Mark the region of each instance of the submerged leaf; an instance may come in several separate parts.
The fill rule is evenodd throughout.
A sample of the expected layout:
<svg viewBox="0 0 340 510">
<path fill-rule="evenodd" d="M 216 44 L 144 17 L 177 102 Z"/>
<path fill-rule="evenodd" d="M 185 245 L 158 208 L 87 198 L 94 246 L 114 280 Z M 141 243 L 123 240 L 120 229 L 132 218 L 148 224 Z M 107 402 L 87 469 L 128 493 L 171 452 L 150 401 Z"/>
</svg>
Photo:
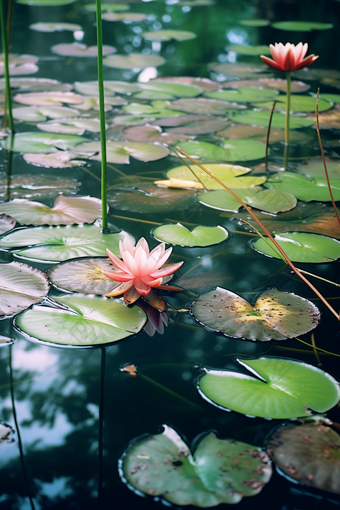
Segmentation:
<svg viewBox="0 0 340 510">
<path fill-rule="evenodd" d="M 48 197 L 53 196 L 53 197 L 62 192 L 70 194 L 75 194 L 78 190 L 81 184 L 74 179 L 70 179 L 58 177 L 50 177 L 46 175 L 37 174 L 33 175 L 28 174 L 22 175 L 13 175 L 10 179 L 2 173 L 0 173 L 0 198 L 6 200 L 16 198 L 29 198 L 41 196 Z M 59 152 L 53 154 L 61 154 Z"/>
<path fill-rule="evenodd" d="M 174 245 L 195 247 L 199 246 L 203 247 L 221 243 L 228 238 L 228 234 L 227 230 L 220 226 L 214 227 L 198 226 L 191 230 L 187 229 L 184 225 L 179 223 L 175 224 L 168 224 L 159 226 L 152 230 L 152 235 L 159 241 Z"/>
</svg>

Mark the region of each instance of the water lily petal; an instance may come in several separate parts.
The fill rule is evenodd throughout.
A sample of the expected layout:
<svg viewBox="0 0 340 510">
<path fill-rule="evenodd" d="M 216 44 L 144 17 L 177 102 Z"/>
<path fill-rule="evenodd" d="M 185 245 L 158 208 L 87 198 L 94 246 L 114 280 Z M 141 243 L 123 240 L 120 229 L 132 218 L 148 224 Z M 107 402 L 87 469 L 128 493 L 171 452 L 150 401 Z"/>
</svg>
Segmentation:
<svg viewBox="0 0 340 510">
<path fill-rule="evenodd" d="M 107 249 L 106 251 L 110 260 L 115 267 L 116 265 L 116 267 L 124 272 L 129 272 L 128 268 L 127 267 L 125 263 L 109 250 Z"/>
<path fill-rule="evenodd" d="M 160 270 L 158 270 L 149 275 L 152 277 L 157 278 L 166 276 L 171 274 L 181 267 L 184 262 L 183 261 L 175 264 L 172 264 Z"/>
</svg>

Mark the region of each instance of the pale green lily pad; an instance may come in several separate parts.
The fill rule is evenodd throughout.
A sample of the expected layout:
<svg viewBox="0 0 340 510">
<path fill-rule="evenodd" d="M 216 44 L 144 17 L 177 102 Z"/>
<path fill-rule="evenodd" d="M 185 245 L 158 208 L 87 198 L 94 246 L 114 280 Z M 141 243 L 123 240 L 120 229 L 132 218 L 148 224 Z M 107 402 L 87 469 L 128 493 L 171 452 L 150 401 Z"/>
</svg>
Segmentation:
<svg viewBox="0 0 340 510">
<path fill-rule="evenodd" d="M 48 197 L 54 197 L 58 194 L 63 192 L 69 194 L 73 194 L 77 193 L 81 185 L 77 180 L 53 176 L 50 176 L 39 174 L 32 175 L 28 174 L 23 175 L 19 174 L 12 176 L 9 183 L 7 177 L 4 173 L 0 173 L 0 199 L 5 200 L 16 198 L 29 198 L 41 196 Z M 57 154 L 64 153 L 60 151 L 53 154 Z"/>
<path fill-rule="evenodd" d="M 240 87 L 236 89 L 223 89 L 206 93 L 204 94 L 208 97 L 213 99 L 222 100 L 233 102 L 249 102 L 254 103 L 267 101 L 276 99 L 278 95 L 278 91 L 272 89 L 262 88 L 244 87 Z"/>
<path fill-rule="evenodd" d="M 79 111 L 76 109 L 67 107 L 59 106 L 38 106 L 36 107 L 32 106 L 23 107 L 13 108 L 13 118 L 17 120 L 28 122 L 42 122 L 48 118 L 53 119 L 57 119 L 65 117 L 75 117 L 79 115 Z"/>
<path fill-rule="evenodd" d="M 201 246 L 202 247 L 218 244 L 224 241 L 228 238 L 228 231 L 224 228 L 220 226 L 214 227 L 209 227 L 200 225 L 190 230 L 180 223 L 175 224 L 168 224 L 157 227 L 152 230 L 152 235 L 159 241 L 174 245 L 193 247 Z"/>
<path fill-rule="evenodd" d="M 185 98 L 176 100 L 171 103 L 171 108 L 175 109 L 192 114 L 217 115 L 221 115 L 225 114 L 231 110 L 236 110 L 245 108 L 245 106 L 237 103 L 229 103 L 223 100 L 211 99 L 201 97 L 196 99 Z"/>
<path fill-rule="evenodd" d="M 72 43 L 58 44 L 53 46 L 51 49 L 52 52 L 57 54 L 61 56 L 84 57 L 97 57 L 97 46 L 91 46 L 89 47 L 84 44 L 77 42 Z M 116 48 L 107 45 L 103 45 L 102 50 L 104 56 L 109 55 L 116 52 Z"/>
<path fill-rule="evenodd" d="M 313 96 L 299 95 L 296 94 L 291 96 L 290 101 L 290 111 L 295 112 L 314 112 L 316 108 L 316 100 Z M 327 111 L 332 108 L 333 104 L 328 99 L 324 98 L 319 98 L 318 108 L 319 112 Z M 286 108 L 286 95 L 280 95 L 274 99 L 277 101 L 276 108 L 278 110 L 285 112 Z M 272 108 L 272 103 L 265 103 L 260 106 Z"/>
<path fill-rule="evenodd" d="M 266 187 L 270 187 L 282 191 L 292 193 L 298 199 L 307 202 L 313 201 L 330 202 L 331 199 L 327 183 L 326 177 L 314 177 L 313 179 L 302 175 L 289 172 L 283 172 L 269 178 L 265 184 Z M 340 179 L 332 179 L 331 183 L 333 196 L 335 201 L 340 200 Z"/>
<path fill-rule="evenodd" d="M 139 84 L 133 84 L 128 82 L 118 81 L 110 81 L 104 80 L 104 96 L 113 96 L 117 93 L 124 94 L 131 94 L 137 92 L 141 90 Z M 90 81 L 86 82 L 74 82 L 74 89 L 78 92 L 85 95 L 94 96 L 99 96 L 98 81 Z"/>
<path fill-rule="evenodd" d="M 233 63 L 225 62 L 223 63 L 213 63 L 209 64 L 209 68 L 213 71 L 223 74 L 227 76 L 233 77 L 241 79 L 254 78 L 254 73 L 261 73 L 267 70 L 266 66 L 259 63 L 258 65 L 254 64 L 238 63 Z"/>
<path fill-rule="evenodd" d="M 92 223 L 97 219 L 101 217 L 101 200 L 93 197 L 66 197 L 63 195 L 58 195 L 54 202 L 54 207 L 50 208 L 44 204 L 23 199 L 15 199 L 11 201 L 0 204 L 0 213 L 10 215 L 23 225 L 68 225 L 88 223 Z"/>
<path fill-rule="evenodd" d="M 48 279 L 44 273 L 37 269 L 25 264 L 17 262 L 12 262 L 8 264 L 0 264 L 0 317 L 5 317 L 13 315 L 26 309 L 33 304 L 41 302 L 48 293 L 49 289 Z"/>
<path fill-rule="evenodd" d="M 339 104 L 340 102 L 340 94 L 328 93 L 321 93 L 323 94 L 319 94 L 319 102 L 320 104 L 320 100 L 324 100 L 329 101 L 333 103 Z M 320 112 L 320 109 L 319 110 Z"/>
<path fill-rule="evenodd" d="M 269 122 L 270 112 L 265 110 L 249 110 L 242 112 L 238 112 L 232 113 L 232 120 L 241 124 L 247 124 L 259 126 L 263 126 L 268 127 Z M 312 126 L 316 121 L 307 117 L 290 115 L 289 123 L 290 129 L 297 129 Z M 274 112 L 271 127 L 275 129 L 276 128 L 280 128 L 284 129 L 285 125 L 285 114 L 278 112 Z"/>
<path fill-rule="evenodd" d="M 207 142 L 191 141 L 179 143 L 178 146 L 186 153 L 193 158 L 201 158 L 218 161 L 244 161 L 260 159 L 264 157 L 265 153 L 265 144 L 254 140 L 244 140 L 225 140 L 223 146 L 223 147 Z"/>
<path fill-rule="evenodd" d="M 57 133 L 62 133 L 77 135 L 83 135 L 86 130 L 93 133 L 100 133 L 100 122 L 99 118 L 76 118 L 70 117 L 72 118 L 61 118 L 57 120 L 52 120 L 42 123 L 37 123 L 37 128 L 41 130 L 46 132 Z"/>
<path fill-rule="evenodd" d="M 120 3 L 106 2 L 102 2 L 101 4 L 101 8 L 102 12 L 121 11 L 125 11 L 130 9 L 130 6 L 125 4 Z M 84 5 L 85 10 L 95 12 L 96 10 L 96 3 L 90 3 Z"/>
<path fill-rule="evenodd" d="M 275 234 L 274 239 L 284 251 L 291 261 L 305 263 L 315 263 L 332 262 L 340 258 L 340 241 L 326 236 L 316 234 L 292 232 L 292 233 Z M 262 239 L 256 240 L 252 240 L 250 244 L 252 248 L 261 253 L 270 257 L 280 258 L 276 248 L 271 246 L 270 240 L 269 245 Z"/>
<path fill-rule="evenodd" d="M 267 190 L 264 190 L 258 187 L 252 187 L 254 188 L 238 189 L 233 189 L 234 193 L 244 202 L 248 205 L 259 210 L 273 214 L 288 211 L 294 208 L 297 204 L 297 200 L 292 194 L 271 189 Z M 219 190 L 199 194 L 197 198 L 202 204 L 219 210 L 237 212 L 242 206 L 239 201 L 235 198 L 226 190 Z"/>
<path fill-rule="evenodd" d="M 103 63 L 105 66 L 120 69 L 142 69 L 148 67 L 157 67 L 165 63 L 165 59 L 159 56 L 155 55 L 148 55 L 133 53 L 128 54 L 130 55 L 111 55 L 103 59 Z"/>
<path fill-rule="evenodd" d="M 20 93 L 16 94 L 13 98 L 16 102 L 27 105 L 34 106 L 60 106 L 64 103 L 73 104 L 81 104 L 83 101 L 83 97 L 80 95 L 70 91 L 49 91 L 45 92 L 34 92 Z"/>
<path fill-rule="evenodd" d="M 67 5 L 75 2 L 77 0 L 16 0 L 16 3 L 32 6 L 56 6 Z"/>
<path fill-rule="evenodd" d="M 270 55 L 270 50 L 268 45 L 252 45 L 252 46 L 237 44 L 227 45 L 227 49 L 230 51 L 244 55 L 255 56 L 266 55 Z"/>
<path fill-rule="evenodd" d="M 48 276 L 50 280 L 59 290 L 86 294 L 103 295 L 108 294 L 120 284 L 112 280 L 103 274 L 103 271 L 114 271 L 113 266 L 108 258 L 94 258 L 79 260 L 57 264 L 48 270 Z"/>
<path fill-rule="evenodd" d="M 309 301 L 292 293 L 281 292 L 276 289 L 271 289 L 264 292 L 258 297 L 254 306 L 240 296 L 224 288 L 218 287 L 214 290 L 201 294 L 190 306 L 190 314 L 201 324 L 207 328 L 230 337 L 257 341 L 284 340 L 288 338 L 292 338 L 305 333 L 316 327 L 320 319 L 320 313 L 317 307 Z"/>
<path fill-rule="evenodd" d="M 266 454 L 257 447 L 231 439 L 218 439 L 215 434 L 211 432 L 202 438 L 202 434 L 194 440 L 195 450 L 192 452 L 175 430 L 165 424 L 162 434 L 145 436 L 133 441 L 124 454 L 121 463 L 123 481 L 127 482 L 139 494 L 143 492 L 150 495 L 160 497 L 175 505 L 194 505 L 198 507 L 214 507 L 222 503 L 231 504 L 236 504 L 245 496 L 252 496 L 259 493 L 271 477 L 272 470 Z"/>
<path fill-rule="evenodd" d="M 262 176 L 243 176 L 251 171 L 251 169 L 246 167 L 222 163 L 216 164 L 207 163 L 203 166 L 212 173 L 226 185 L 230 188 L 240 188 L 257 186 L 265 182 L 266 177 Z M 194 173 L 185 165 L 182 165 L 168 170 L 166 174 L 168 179 L 174 179 L 178 180 L 199 182 L 203 183 L 201 187 L 205 186 L 206 189 L 211 190 L 219 190 L 224 188 L 205 172 L 195 165 L 191 165 Z"/>
<path fill-rule="evenodd" d="M 29 28 L 36 31 L 41 32 L 52 32 L 69 31 L 73 31 L 71 32 L 82 30 L 82 29 L 81 25 L 64 22 L 40 22 L 29 25 Z"/>
<path fill-rule="evenodd" d="M 79 144 L 88 140 L 79 136 L 63 134 L 59 134 L 42 133 L 38 132 L 34 133 L 27 132 L 25 133 L 18 133 L 15 135 L 13 144 L 8 138 L 4 140 L 0 140 L 0 146 L 4 149 L 16 152 L 29 153 L 44 153 L 55 152 L 58 150 L 68 150 Z"/>
<path fill-rule="evenodd" d="M 127 307 L 122 299 L 108 299 L 101 297 L 89 296 L 81 295 L 72 295 L 58 296 L 57 306 L 60 302 L 60 308 L 54 308 L 46 306 L 36 306 L 16 318 L 15 327 L 19 329 L 22 334 L 33 340 L 37 339 L 50 345 L 56 344 L 60 345 L 80 347 L 98 346 L 112 343 L 138 333 L 143 327 L 146 322 L 146 314 L 138 307 Z"/>
<path fill-rule="evenodd" d="M 23 159 L 28 163 L 37 166 L 48 168 L 66 168 L 80 166 L 84 165 L 85 163 L 84 159 L 87 159 L 92 153 L 89 154 L 72 152 L 68 151 L 59 151 L 54 153 L 42 154 L 27 153 L 23 155 Z M 66 188 L 62 188 L 63 193 Z M 81 159 L 75 159 L 77 158 L 83 158 Z"/>
<path fill-rule="evenodd" d="M 157 142 L 163 144 L 172 145 L 177 144 L 178 141 L 186 141 L 189 137 L 181 134 L 162 132 L 161 128 L 157 126 L 152 126 L 147 124 L 143 126 L 132 126 L 124 129 L 122 134 L 124 139 L 133 141 L 138 142 Z"/>
<path fill-rule="evenodd" d="M 12 217 L 5 214 L 0 214 L 0 235 L 1 235 L 13 229 L 16 224 L 16 220 Z"/>
<path fill-rule="evenodd" d="M 336 380 L 327 373 L 309 364 L 294 360 L 270 357 L 264 357 L 257 359 L 236 361 L 252 375 L 229 371 L 206 369 L 206 374 L 199 380 L 199 390 L 204 398 L 214 405 L 245 414 L 264 418 L 285 419 L 309 416 L 311 410 L 318 413 L 326 411 L 336 405 L 339 399 L 339 385 Z"/>
<path fill-rule="evenodd" d="M 340 475 L 339 460 L 340 438 L 339 434 L 327 425 L 322 419 L 310 422 L 307 421 L 301 424 L 284 423 L 272 433 L 269 437 L 266 448 L 268 453 L 280 472 L 297 482 L 319 489 L 328 491 L 336 494 L 340 494 Z"/>
<path fill-rule="evenodd" d="M 150 117 L 154 119 L 157 118 L 179 116 L 182 114 L 176 110 L 168 108 L 172 104 L 165 101 L 153 101 L 151 105 L 144 104 L 140 103 L 131 103 L 125 106 L 121 109 L 128 114 L 146 118 Z M 116 123 L 117 116 L 113 119 Z"/>
<path fill-rule="evenodd" d="M 103 234 L 99 225 L 85 225 L 83 226 L 47 227 L 39 227 L 17 230 L 0 238 L 0 249 L 11 249 L 18 248 L 13 252 L 19 257 L 48 263 L 53 262 L 59 262 L 74 258 L 85 257 L 107 257 L 106 249 L 107 248 L 118 256 L 120 255 L 119 248 L 119 241 L 127 237 L 134 243 L 134 238 L 126 232 L 122 231 L 119 233 L 107 234 Z"/>
<path fill-rule="evenodd" d="M 142 91 L 134 94 L 134 98 L 152 100 L 154 99 L 169 100 L 173 99 L 177 97 L 185 97 L 189 98 L 198 96 L 203 91 L 196 86 L 170 82 L 162 82 L 158 81 L 156 82 L 151 82 L 138 84 L 142 90 Z"/>
<path fill-rule="evenodd" d="M 11 77 L 14 76 L 32 74 L 36 73 L 40 68 L 35 64 L 38 62 L 39 58 L 35 56 L 31 55 L 19 55 L 11 54 L 9 57 L 9 72 Z M 4 64 L 3 55 L 0 54 L 0 76 L 5 74 L 4 68 Z"/>
<path fill-rule="evenodd" d="M 335 26 L 331 23 L 324 23 L 312 21 L 284 21 L 282 22 L 274 22 L 271 26 L 277 29 L 290 31 L 307 32 L 314 30 L 327 30 L 332 28 Z"/>
<path fill-rule="evenodd" d="M 319 177 L 324 177 L 325 173 L 324 164 L 322 158 L 314 158 L 305 162 L 299 163 L 296 168 L 297 172 L 312 178 Z M 332 184 L 334 180 L 340 180 L 340 161 L 336 159 L 331 159 L 326 157 L 325 160 L 328 174 Z"/>
<path fill-rule="evenodd" d="M 157 30 L 159 31 L 148 32 L 144 32 L 141 34 L 145 39 L 153 41 L 169 41 L 173 39 L 179 41 L 191 40 L 197 37 L 195 33 L 187 31 L 173 30 Z"/>
<path fill-rule="evenodd" d="M 240 21 L 240 24 L 244 26 L 255 27 L 259 27 L 268 26 L 270 23 L 270 21 L 263 19 L 245 19 Z"/>
<path fill-rule="evenodd" d="M 202 116 L 195 116 L 199 118 L 194 120 L 192 114 L 191 116 L 185 116 L 187 117 L 191 117 L 191 121 L 184 124 L 179 127 L 167 129 L 167 132 L 173 134 L 184 134 L 194 136 L 201 134 L 206 134 L 213 133 L 225 129 L 228 124 L 228 118 L 215 116 L 215 117 Z M 201 117 L 201 120 L 198 119 Z M 155 124 L 158 122 L 154 122 Z"/>
<path fill-rule="evenodd" d="M 43 92 L 55 90 L 56 91 L 72 91 L 72 85 L 66 83 L 62 83 L 57 80 L 45 78 L 17 78 L 13 77 L 11 80 L 11 88 L 17 88 L 21 91 L 26 92 L 34 92 L 41 91 Z M 0 90 L 5 90 L 5 80 L 0 78 Z"/>
<path fill-rule="evenodd" d="M 102 14 L 102 19 L 110 22 L 119 21 L 138 22 L 143 21 L 147 19 L 147 15 L 142 13 L 130 12 L 107 12 Z"/>
<path fill-rule="evenodd" d="M 126 141 L 117 142 L 109 140 L 106 145 L 107 151 L 107 161 L 112 163 L 123 164 L 129 164 L 131 157 L 140 161 L 147 162 L 161 159 L 167 156 L 169 152 L 168 149 L 163 146 L 149 143 Z M 96 142 L 91 142 L 83 144 L 77 147 L 77 150 L 89 152 L 94 152 L 99 153 L 89 158 L 99 161 L 101 160 L 100 151 L 100 141 Z"/>
</svg>

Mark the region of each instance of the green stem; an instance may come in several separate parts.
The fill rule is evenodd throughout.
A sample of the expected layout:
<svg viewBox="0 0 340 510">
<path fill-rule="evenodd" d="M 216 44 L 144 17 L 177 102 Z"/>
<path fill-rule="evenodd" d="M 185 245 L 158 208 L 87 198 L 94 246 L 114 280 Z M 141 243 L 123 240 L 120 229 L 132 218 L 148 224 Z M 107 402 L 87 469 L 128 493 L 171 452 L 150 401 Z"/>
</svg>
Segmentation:
<svg viewBox="0 0 340 510">
<path fill-rule="evenodd" d="M 4 56 L 4 63 L 5 85 L 5 95 L 6 113 L 5 117 L 8 116 L 8 126 L 11 132 L 14 132 L 14 126 L 12 112 L 12 106 L 10 85 L 9 64 L 8 53 L 8 49 L 5 25 L 4 11 L 3 6 L 2 0 L 0 0 L 0 25 L 2 44 L 2 48 Z"/>
<path fill-rule="evenodd" d="M 289 124 L 290 106 L 291 84 L 291 80 L 290 71 L 286 71 L 286 81 L 287 85 L 286 96 L 286 108 L 285 129 L 285 144 L 284 161 L 284 165 L 285 171 L 287 168 L 288 159 L 289 145 Z"/>
<path fill-rule="evenodd" d="M 101 189 L 102 211 L 102 227 L 103 233 L 108 229 L 107 216 L 107 197 L 106 193 L 107 189 L 107 167 L 106 144 L 105 110 L 104 95 L 103 64 L 102 39 L 102 30 L 101 7 L 101 0 L 96 0 L 96 13 L 97 35 L 97 61 L 98 77 L 99 99 L 100 125 L 101 156 Z"/>
</svg>

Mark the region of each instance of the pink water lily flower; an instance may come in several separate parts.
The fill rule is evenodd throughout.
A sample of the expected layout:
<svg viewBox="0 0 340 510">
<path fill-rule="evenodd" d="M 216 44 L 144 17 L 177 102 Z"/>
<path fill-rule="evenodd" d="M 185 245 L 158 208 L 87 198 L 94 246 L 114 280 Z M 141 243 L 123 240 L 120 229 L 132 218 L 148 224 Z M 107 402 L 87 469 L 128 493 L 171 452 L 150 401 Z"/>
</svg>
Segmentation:
<svg viewBox="0 0 340 510">
<path fill-rule="evenodd" d="M 313 54 L 305 58 L 308 48 L 308 44 L 300 42 L 296 45 L 289 43 L 284 44 L 282 43 L 275 43 L 275 46 L 270 43 L 270 50 L 273 60 L 263 55 L 260 57 L 264 63 L 273 68 L 282 71 L 296 71 L 313 63 L 317 58 L 319 57 Z"/>
<path fill-rule="evenodd" d="M 141 296 L 148 296 L 152 288 L 168 288 L 162 286 L 164 278 L 170 275 L 180 268 L 183 262 L 172 264 L 162 268 L 172 252 L 172 248 L 165 250 L 165 244 L 161 243 L 150 252 L 147 241 L 142 237 L 135 247 L 127 237 L 119 243 L 121 259 L 108 250 L 107 253 L 116 270 L 112 271 L 102 271 L 106 276 L 120 284 L 109 293 L 106 297 L 114 297 L 123 294 L 125 301 L 129 304 L 133 303 Z"/>
</svg>

